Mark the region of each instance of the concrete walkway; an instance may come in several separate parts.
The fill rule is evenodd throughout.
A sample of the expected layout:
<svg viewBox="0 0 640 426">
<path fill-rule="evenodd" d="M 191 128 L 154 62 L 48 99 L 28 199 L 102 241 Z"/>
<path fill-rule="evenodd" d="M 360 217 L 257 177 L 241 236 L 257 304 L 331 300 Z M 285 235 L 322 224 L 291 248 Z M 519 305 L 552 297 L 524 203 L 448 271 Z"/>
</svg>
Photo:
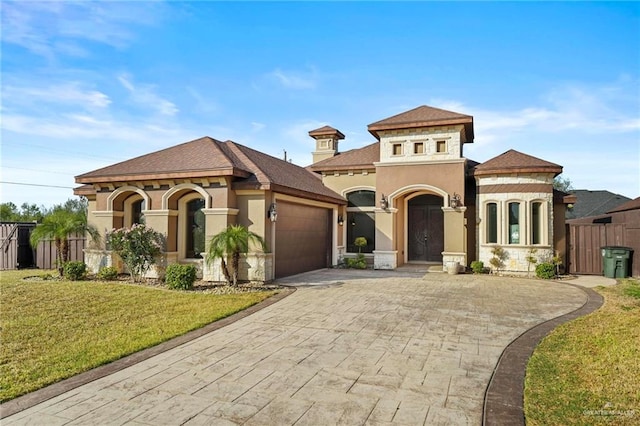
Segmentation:
<svg viewBox="0 0 640 426">
<path fill-rule="evenodd" d="M 296 292 L 273 305 L 222 328 L 108 376 L 79 387 L 2 420 L 3 426 L 24 424 L 71 425 L 119 424 L 152 425 L 258 424 L 262 425 L 395 424 L 481 424 L 484 392 L 504 347 L 525 331 L 542 322 L 577 309 L 588 300 L 583 290 L 555 282 L 473 275 L 424 274 L 420 272 L 391 272 L 326 270 L 293 278 L 293 282 L 303 284 Z"/>
</svg>

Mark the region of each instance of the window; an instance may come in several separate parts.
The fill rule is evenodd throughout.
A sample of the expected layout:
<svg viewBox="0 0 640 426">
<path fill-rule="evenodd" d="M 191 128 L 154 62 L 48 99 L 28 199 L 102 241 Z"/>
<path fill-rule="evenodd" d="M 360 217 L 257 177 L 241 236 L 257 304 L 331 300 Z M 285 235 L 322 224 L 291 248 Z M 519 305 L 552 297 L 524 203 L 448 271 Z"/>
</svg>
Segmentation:
<svg viewBox="0 0 640 426">
<path fill-rule="evenodd" d="M 436 152 L 439 153 L 445 153 L 447 152 L 446 141 L 437 141 L 436 144 Z"/>
<path fill-rule="evenodd" d="M 205 250 L 205 219 L 204 214 L 202 211 L 205 205 L 205 201 L 202 199 L 195 199 L 187 203 L 187 224 L 186 235 L 187 239 L 186 244 L 186 258 L 201 258 Z"/>
<path fill-rule="evenodd" d="M 516 202 L 512 202 L 508 204 L 508 244 L 520 244 L 520 203 Z"/>
<path fill-rule="evenodd" d="M 497 232 L 498 227 L 497 208 L 497 203 L 488 203 L 486 206 L 486 243 L 498 243 Z"/>
<path fill-rule="evenodd" d="M 417 142 L 415 143 L 414 144 L 414 154 L 423 154 L 424 152 L 424 143 L 422 142 Z"/>
<path fill-rule="evenodd" d="M 135 224 L 144 224 L 144 216 L 142 215 L 142 211 L 144 207 L 144 200 L 140 199 L 142 200 L 135 201 L 132 205 L 132 225 Z"/>
<path fill-rule="evenodd" d="M 542 202 L 533 202 L 531 205 L 531 244 L 542 244 L 542 231 L 543 227 L 542 222 Z"/>
<path fill-rule="evenodd" d="M 392 153 L 395 157 L 396 156 L 402 155 L 402 144 L 396 143 L 398 144 L 393 144 L 392 149 Z"/>
<path fill-rule="evenodd" d="M 347 233 L 347 239 L 346 244 L 348 253 L 358 253 L 359 248 L 354 245 L 355 238 L 364 237 L 367 239 L 367 245 L 361 249 L 361 253 L 372 253 L 375 248 L 375 192 L 368 190 L 358 190 L 347 194 L 348 205 L 347 206 L 347 219 L 346 223 Z"/>
</svg>

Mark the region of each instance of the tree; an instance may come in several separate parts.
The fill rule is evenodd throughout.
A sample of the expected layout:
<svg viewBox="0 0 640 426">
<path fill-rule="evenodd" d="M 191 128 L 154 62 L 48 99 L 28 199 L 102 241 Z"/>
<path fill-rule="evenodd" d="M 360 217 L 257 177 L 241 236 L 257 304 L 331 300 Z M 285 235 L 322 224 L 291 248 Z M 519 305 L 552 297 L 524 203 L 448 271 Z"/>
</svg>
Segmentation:
<svg viewBox="0 0 640 426">
<path fill-rule="evenodd" d="M 71 235 L 77 233 L 87 233 L 95 242 L 101 238 L 96 228 L 88 224 L 87 219 L 86 210 L 81 208 L 80 204 L 67 202 L 63 205 L 55 205 L 44 217 L 41 223 L 37 225 L 31 234 L 30 240 L 32 247 L 36 248 L 40 241 L 47 239 L 53 239 L 56 247 L 56 261 L 59 273 L 62 277 L 64 264 L 69 261 L 69 245 L 68 240 Z"/>
<path fill-rule="evenodd" d="M 17 221 L 18 215 L 19 215 L 17 207 L 13 202 L 8 202 L 0 204 L 0 221 L 13 222 Z"/>
<path fill-rule="evenodd" d="M 249 249 L 249 242 L 253 243 L 259 246 L 262 251 L 266 250 L 265 242 L 262 237 L 250 231 L 245 227 L 241 225 L 230 225 L 224 230 L 211 238 L 206 256 L 207 263 L 220 259 L 223 273 L 228 284 L 237 286 L 238 281 L 239 263 L 241 254 L 247 254 Z M 229 255 L 232 259 L 232 276 L 229 272 L 228 266 L 225 260 Z"/>
<path fill-rule="evenodd" d="M 567 193 L 570 191 L 574 189 L 571 180 L 568 178 L 564 178 L 560 175 L 559 175 L 554 178 L 553 184 L 553 188 L 560 191 Z"/>
<path fill-rule="evenodd" d="M 37 206 L 36 204 L 23 203 L 19 209 L 13 202 L 7 202 L 0 204 L 0 220 L 8 222 L 41 222 L 46 212 L 46 208 Z"/>
</svg>

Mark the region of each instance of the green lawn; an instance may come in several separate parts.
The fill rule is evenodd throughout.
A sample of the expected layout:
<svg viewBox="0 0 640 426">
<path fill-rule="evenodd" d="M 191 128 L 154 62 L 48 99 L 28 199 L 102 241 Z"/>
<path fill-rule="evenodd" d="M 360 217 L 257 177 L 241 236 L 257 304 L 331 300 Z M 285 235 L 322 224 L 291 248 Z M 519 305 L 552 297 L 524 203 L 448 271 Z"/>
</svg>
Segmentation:
<svg viewBox="0 0 640 426">
<path fill-rule="evenodd" d="M 542 341 L 529 361 L 525 383 L 525 414 L 528 425 L 640 425 L 640 281 L 632 279 L 624 279 L 616 286 L 596 289 L 605 297 L 605 305 L 596 312 L 559 327 Z"/>
<path fill-rule="evenodd" d="M 274 294 L 275 291 L 220 295 L 192 292 L 180 292 L 116 282 L 25 281 L 22 277 L 50 271 L 1 271 L 0 276 L 1 339 L 0 344 L 0 401 L 5 401 L 167 340 L 203 326 L 255 304 Z"/>
</svg>

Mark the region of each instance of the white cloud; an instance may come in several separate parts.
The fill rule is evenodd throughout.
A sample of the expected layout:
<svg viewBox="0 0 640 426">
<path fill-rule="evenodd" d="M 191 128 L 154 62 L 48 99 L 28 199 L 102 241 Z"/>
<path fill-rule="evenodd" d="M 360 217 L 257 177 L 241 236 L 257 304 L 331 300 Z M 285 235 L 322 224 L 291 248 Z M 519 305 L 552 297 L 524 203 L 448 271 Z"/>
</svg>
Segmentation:
<svg viewBox="0 0 640 426">
<path fill-rule="evenodd" d="M 134 39 L 131 27 L 153 25 L 162 20 L 165 13 L 165 5 L 161 2 L 100 2 L 42 1 L 38 2 L 24 1 L 3 1 L 2 6 L 3 11 L 1 22 L 3 28 L 1 36 L 4 42 L 20 46 L 37 55 L 53 60 L 60 54 L 70 56 L 89 56 L 92 48 L 82 46 L 87 42 L 99 43 L 120 49 L 126 48 Z"/>
<path fill-rule="evenodd" d="M 278 68 L 269 74 L 269 77 L 276 80 L 281 85 L 286 88 L 299 90 L 304 89 L 315 89 L 317 85 L 317 77 L 316 73 L 313 69 L 309 72 L 304 73 L 292 71 L 284 71 Z"/>
<path fill-rule="evenodd" d="M 251 122 L 252 131 L 255 132 L 259 132 L 265 128 L 267 126 L 263 123 L 257 122 Z"/>
<path fill-rule="evenodd" d="M 146 108 L 155 110 L 163 115 L 173 116 L 179 112 L 179 110 L 173 102 L 163 98 L 155 92 L 156 88 L 152 85 L 134 85 L 131 80 L 132 78 L 126 74 L 122 74 L 117 77 L 120 82 L 130 93 L 132 100 L 136 103 Z"/>
<path fill-rule="evenodd" d="M 3 93 L 4 101 L 15 105 L 26 104 L 63 104 L 74 105 L 85 108 L 106 108 L 111 104 L 111 100 L 108 95 L 96 90 L 85 88 L 82 83 L 72 81 L 40 87 L 34 86 L 20 86 L 8 85 L 4 87 Z"/>
</svg>

